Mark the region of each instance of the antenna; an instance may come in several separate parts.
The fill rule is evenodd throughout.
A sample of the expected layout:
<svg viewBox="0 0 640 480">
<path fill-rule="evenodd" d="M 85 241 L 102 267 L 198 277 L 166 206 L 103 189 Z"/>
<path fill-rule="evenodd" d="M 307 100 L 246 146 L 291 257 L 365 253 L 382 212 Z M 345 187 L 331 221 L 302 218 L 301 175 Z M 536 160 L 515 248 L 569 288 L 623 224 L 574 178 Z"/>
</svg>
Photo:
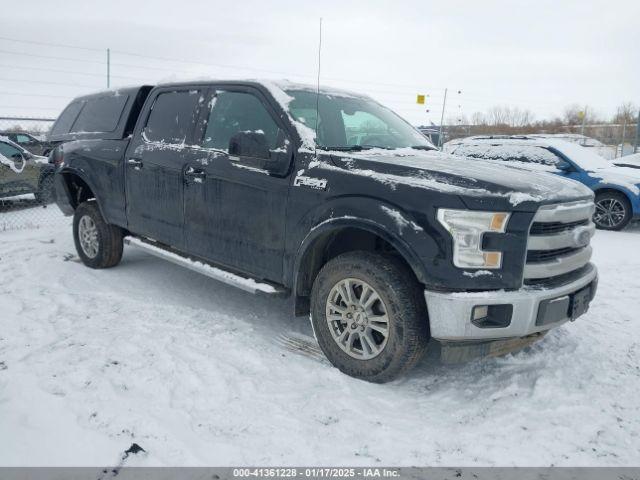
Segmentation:
<svg viewBox="0 0 640 480">
<path fill-rule="evenodd" d="M 319 104 L 320 84 L 321 62 L 322 33 L 322 16 L 319 20 L 319 33 L 318 56 L 317 81 L 316 109 L 316 121 L 315 129 L 316 135 L 315 150 L 315 154 L 317 157 L 317 141 L 319 134 L 318 130 L 319 120 Z"/>
</svg>

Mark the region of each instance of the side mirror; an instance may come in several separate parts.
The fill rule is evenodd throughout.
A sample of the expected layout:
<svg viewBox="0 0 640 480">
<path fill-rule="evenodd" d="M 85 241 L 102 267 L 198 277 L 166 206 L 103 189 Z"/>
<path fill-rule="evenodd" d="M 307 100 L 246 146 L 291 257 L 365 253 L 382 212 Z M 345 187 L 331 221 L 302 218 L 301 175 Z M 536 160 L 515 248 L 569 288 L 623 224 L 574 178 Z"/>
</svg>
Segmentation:
<svg viewBox="0 0 640 480">
<path fill-rule="evenodd" d="M 558 171 L 559 170 L 565 173 L 569 173 L 574 171 L 574 167 L 568 162 L 562 161 L 557 164 Z"/>
<path fill-rule="evenodd" d="M 266 136 L 262 131 L 244 131 L 237 133 L 231 137 L 228 150 L 230 155 L 241 157 L 250 157 L 265 160 L 270 160 L 270 151 Z"/>
</svg>

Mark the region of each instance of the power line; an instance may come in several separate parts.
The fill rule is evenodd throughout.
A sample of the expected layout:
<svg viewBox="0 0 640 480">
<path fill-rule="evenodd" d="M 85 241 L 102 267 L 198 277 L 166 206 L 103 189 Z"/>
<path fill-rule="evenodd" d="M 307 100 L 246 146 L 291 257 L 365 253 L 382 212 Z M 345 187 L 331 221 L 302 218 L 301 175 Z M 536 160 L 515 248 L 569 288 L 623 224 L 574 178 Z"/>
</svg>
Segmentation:
<svg viewBox="0 0 640 480">
<path fill-rule="evenodd" d="M 103 52 L 104 49 L 95 48 L 78 46 L 76 45 L 60 44 L 48 42 L 42 42 L 38 41 L 17 39 L 8 37 L 0 36 L 0 40 L 11 41 L 11 42 L 37 45 L 46 46 L 51 46 L 55 47 L 76 49 L 90 51 L 96 51 Z"/>
<path fill-rule="evenodd" d="M 104 74 L 82 72 L 70 70 L 35 67 L 21 66 L 0 64 L 0 67 L 11 69 L 30 70 L 50 72 L 63 73 L 104 78 Z M 112 78 L 118 78 L 140 80 L 145 80 L 140 77 L 123 76 L 117 75 L 119 76 L 112 75 Z"/>
<path fill-rule="evenodd" d="M 45 55 L 41 55 L 22 52 L 14 52 L 6 50 L 0 50 L 0 54 L 1 53 L 18 56 L 25 56 L 30 57 L 51 59 L 67 61 L 74 61 L 84 63 L 94 63 L 104 65 L 107 63 L 104 61 L 93 60 L 85 59 L 81 59 L 66 57 L 62 57 Z"/>
<path fill-rule="evenodd" d="M 20 105 L 0 105 L 0 108 L 7 108 L 20 109 L 41 110 L 58 111 L 62 110 L 60 108 L 44 107 L 36 106 L 38 107 L 32 107 Z"/>
<path fill-rule="evenodd" d="M 285 72 L 267 69 L 263 69 L 232 64 L 223 64 L 199 61 L 197 60 L 186 60 L 181 58 L 160 56 L 147 55 L 134 52 L 119 50 L 112 50 L 113 53 L 118 53 L 123 55 L 162 61 L 166 61 L 191 65 L 209 66 L 219 68 L 235 69 L 252 71 L 305 78 L 315 78 L 314 75 L 308 74 Z M 18 43 L 30 44 L 63 48 L 68 48 L 100 52 L 104 52 L 104 49 L 57 43 L 33 41 L 0 36 L 0 39 Z M 398 84 L 364 81 L 356 81 L 348 79 L 333 77 L 328 77 L 327 80 L 339 81 L 349 83 L 396 87 L 405 88 L 414 88 L 428 90 L 445 90 L 442 88 L 427 88 L 423 85 Z M 140 66 L 128 64 L 121 64 L 119 65 L 135 68 Z M 63 59 L 60 57 L 47 57 L 52 58 Z M 36 56 L 32 54 L 23 54 L 25 55 Z M 76 60 L 74 59 L 66 58 L 66 60 Z M 150 68 L 148 67 L 139 67 L 142 68 Z"/>
<path fill-rule="evenodd" d="M 93 85 L 74 84 L 55 82 L 46 81 L 30 80 L 16 79 L 4 78 L 0 78 L 0 81 L 4 81 L 20 83 L 46 84 L 61 86 L 68 87 L 75 87 L 88 88 L 95 89 L 100 87 Z"/>
<path fill-rule="evenodd" d="M 35 97 L 43 97 L 56 98 L 69 99 L 74 98 L 71 96 L 56 95 L 40 94 L 28 93 L 16 92 L 12 92 L 0 91 L 0 95 L 14 96 Z"/>
</svg>

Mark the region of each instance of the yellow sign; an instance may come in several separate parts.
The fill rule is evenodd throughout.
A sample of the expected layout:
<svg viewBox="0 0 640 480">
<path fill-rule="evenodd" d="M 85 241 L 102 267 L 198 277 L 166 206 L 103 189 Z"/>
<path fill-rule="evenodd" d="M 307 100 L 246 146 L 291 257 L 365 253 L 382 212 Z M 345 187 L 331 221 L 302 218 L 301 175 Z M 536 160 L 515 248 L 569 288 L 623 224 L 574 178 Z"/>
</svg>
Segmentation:
<svg viewBox="0 0 640 480">
<path fill-rule="evenodd" d="M 425 95 L 418 94 L 417 97 L 417 104 L 425 104 Z"/>
</svg>

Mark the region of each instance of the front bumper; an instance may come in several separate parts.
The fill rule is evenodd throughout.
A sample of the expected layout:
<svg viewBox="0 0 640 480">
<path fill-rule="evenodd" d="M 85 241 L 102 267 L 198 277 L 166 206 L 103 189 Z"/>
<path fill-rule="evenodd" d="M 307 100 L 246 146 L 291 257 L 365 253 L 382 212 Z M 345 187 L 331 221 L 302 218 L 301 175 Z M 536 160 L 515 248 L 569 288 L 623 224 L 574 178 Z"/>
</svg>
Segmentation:
<svg viewBox="0 0 640 480">
<path fill-rule="evenodd" d="M 524 287 L 516 291 L 492 291 L 445 293 L 425 290 L 425 297 L 428 309 L 431 337 L 441 341 L 470 341 L 525 337 L 540 332 L 545 332 L 570 320 L 569 306 L 575 294 L 590 286 L 592 299 L 597 287 L 597 268 L 590 263 L 590 268 L 579 278 L 564 285 L 552 288 Z M 512 305 L 510 322 L 505 326 L 498 327 L 494 326 L 481 328 L 472 322 L 473 307 L 490 305 Z M 552 321 L 541 322 L 539 311 L 541 307 L 547 309 L 555 308 L 555 315 Z"/>
</svg>

